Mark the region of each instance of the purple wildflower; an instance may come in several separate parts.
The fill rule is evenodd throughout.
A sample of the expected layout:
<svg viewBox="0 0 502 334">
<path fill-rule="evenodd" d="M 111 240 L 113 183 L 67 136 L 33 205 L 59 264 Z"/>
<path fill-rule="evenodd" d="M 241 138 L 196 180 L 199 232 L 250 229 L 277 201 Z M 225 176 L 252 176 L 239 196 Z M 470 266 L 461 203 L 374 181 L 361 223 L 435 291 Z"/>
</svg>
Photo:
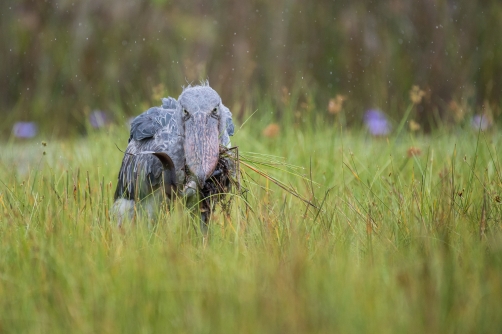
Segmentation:
<svg viewBox="0 0 502 334">
<path fill-rule="evenodd" d="M 477 114 L 479 115 L 477 115 L 473 116 L 471 120 L 471 125 L 474 129 L 484 131 L 488 129 L 490 125 L 490 123 L 486 116 Z"/>
<path fill-rule="evenodd" d="M 12 131 L 14 136 L 18 138 L 32 138 L 37 135 L 38 129 L 36 123 L 32 122 L 18 122 L 14 124 Z"/>
<path fill-rule="evenodd" d="M 384 113 L 377 109 L 370 109 L 365 113 L 364 117 L 364 121 L 366 126 L 371 134 L 375 136 L 382 136 L 386 135 L 391 131 L 391 127 Z"/>
<path fill-rule="evenodd" d="M 90 114 L 89 119 L 90 123 L 93 128 L 100 128 L 104 127 L 109 124 L 109 118 L 107 114 L 103 111 L 99 110 L 95 110 Z"/>
</svg>

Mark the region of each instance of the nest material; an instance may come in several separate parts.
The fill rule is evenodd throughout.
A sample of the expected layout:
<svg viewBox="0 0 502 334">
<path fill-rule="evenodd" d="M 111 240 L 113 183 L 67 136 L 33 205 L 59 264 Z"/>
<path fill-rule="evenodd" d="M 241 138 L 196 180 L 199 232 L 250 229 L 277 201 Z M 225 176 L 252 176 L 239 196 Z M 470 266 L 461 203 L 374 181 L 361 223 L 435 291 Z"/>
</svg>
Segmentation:
<svg viewBox="0 0 502 334">
<path fill-rule="evenodd" d="M 201 212 L 205 212 L 211 214 L 217 202 L 221 206 L 222 210 L 229 214 L 232 196 L 227 196 L 232 190 L 232 184 L 238 189 L 240 188 L 238 183 L 235 179 L 237 174 L 236 167 L 238 159 L 238 154 L 230 151 L 235 148 L 230 149 L 222 146 L 220 146 L 220 151 L 218 163 L 213 173 L 210 178 L 206 180 L 204 187 L 200 190 L 200 208 Z M 185 165 L 185 172 L 187 176 L 191 174 L 190 170 Z"/>
<path fill-rule="evenodd" d="M 220 156 L 215 170 L 213 174 L 206 182 L 202 190 L 203 198 L 213 197 L 215 196 L 219 197 L 227 193 L 230 189 L 230 161 L 226 158 Z"/>
<path fill-rule="evenodd" d="M 230 159 L 229 159 L 227 154 L 220 154 L 220 157 L 213 175 L 207 180 L 202 190 L 201 206 L 204 211 L 212 212 L 216 203 L 219 203 L 224 211 L 228 212 L 230 208 L 230 202 L 227 198 L 228 193 L 231 191 L 232 185 L 232 175 L 235 173 L 234 168 L 234 162 Z"/>
</svg>

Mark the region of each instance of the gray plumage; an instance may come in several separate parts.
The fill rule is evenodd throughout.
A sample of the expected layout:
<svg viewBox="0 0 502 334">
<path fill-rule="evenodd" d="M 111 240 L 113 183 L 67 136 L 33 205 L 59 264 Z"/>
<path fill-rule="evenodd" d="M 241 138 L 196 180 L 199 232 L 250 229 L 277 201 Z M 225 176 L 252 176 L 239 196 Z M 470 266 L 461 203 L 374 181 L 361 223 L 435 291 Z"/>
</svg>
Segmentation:
<svg viewBox="0 0 502 334">
<path fill-rule="evenodd" d="M 153 219 L 161 204 L 171 200 L 176 196 L 186 197 L 187 202 L 197 203 L 200 191 L 215 170 L 219 157 L 219 145 L 230 147 L 230 138 L 233 134 L 234 128 L 231 111 L 223 105 L 219 96 L 207 83 L 197 86 L 185 87 L 177 100 L 171 97 L 162 99 L 162 106 L 151 108 L 135 118 L 131 124 L 129 141 L 118 176 L 113 211 L 117 218 L 119 227 L 125 220 L 134 218 L 135 207 L 140 204 L 139 209 L 143 209 Z M 202 213 L 200 219 L 207 223 L 208 216 Z"/>
</svg>

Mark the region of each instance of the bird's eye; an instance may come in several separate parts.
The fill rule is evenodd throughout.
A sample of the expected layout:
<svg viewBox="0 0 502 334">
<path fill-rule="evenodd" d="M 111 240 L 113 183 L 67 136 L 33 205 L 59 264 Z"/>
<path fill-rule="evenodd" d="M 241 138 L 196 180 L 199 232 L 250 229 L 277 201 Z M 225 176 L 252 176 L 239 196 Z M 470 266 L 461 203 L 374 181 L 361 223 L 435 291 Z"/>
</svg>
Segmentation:
<svg viewBox="0 0 502 334">
<path fill-rule="evenodd" d="M 185 109 L 183 109 L 184 114 L 185 116 L 189 116 L 189 112 Z"/>
<path fill-rule="evenodd" d="M 214 115 L 217 115 L 218 111 L 219 110 L 215 107 L 212 111 L 213 116 Z"/>
</svg>

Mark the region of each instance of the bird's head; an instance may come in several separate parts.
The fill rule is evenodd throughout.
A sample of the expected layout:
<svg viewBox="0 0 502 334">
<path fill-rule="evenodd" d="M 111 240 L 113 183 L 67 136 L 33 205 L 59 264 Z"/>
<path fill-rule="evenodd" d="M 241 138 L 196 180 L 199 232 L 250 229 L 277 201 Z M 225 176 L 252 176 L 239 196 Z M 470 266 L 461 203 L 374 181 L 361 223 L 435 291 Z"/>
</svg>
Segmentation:
<svg viewBox="0 0 502 334">
<path fill-rule="evenodd" d="M 233 134 L 233 125 L 230 111 L 222 104 L 220 96 L 206 84 L 199 86 L 190 86 L 184 89 L 178 100 L 183 125 L 184 137 L 184 148 L 187 165 L 191 173 L 196 176 L 199 187 L 203 187 L 206 181 L 213 173 L 217 165 L 219 157 L 219 145 L 229 145 L 230 143 L 228 136 Z"/>
</svg>

